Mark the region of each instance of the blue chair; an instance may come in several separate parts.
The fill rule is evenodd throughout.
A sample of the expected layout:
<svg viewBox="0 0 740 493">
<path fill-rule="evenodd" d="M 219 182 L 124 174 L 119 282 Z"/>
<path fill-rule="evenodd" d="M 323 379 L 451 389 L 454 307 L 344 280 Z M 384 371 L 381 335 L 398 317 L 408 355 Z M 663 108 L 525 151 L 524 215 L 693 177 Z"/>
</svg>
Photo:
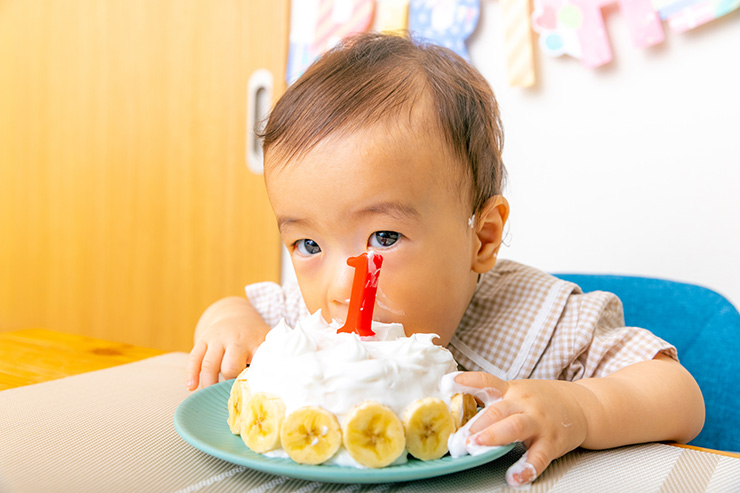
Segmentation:
<svg viewBox="0 0 740 493">
<path fill-rule="evenodd" d="M 626 325 L 645 328 L 677 347 L 679 359 L 684 367 L 691 372 L 702 390 L 706 408 L 706 418 L 703 430 L 690 444 L 719 450 L 740 451 L 740 353 L 740 313 L 727 299 L 712 290 L 694 285 L 652 278 L 609 275 L 555 274 L 559 278 L 576 283 L 586 292 L 598 290 L 611 292 L 619 296 L 623 304 Z"/>
</svg>

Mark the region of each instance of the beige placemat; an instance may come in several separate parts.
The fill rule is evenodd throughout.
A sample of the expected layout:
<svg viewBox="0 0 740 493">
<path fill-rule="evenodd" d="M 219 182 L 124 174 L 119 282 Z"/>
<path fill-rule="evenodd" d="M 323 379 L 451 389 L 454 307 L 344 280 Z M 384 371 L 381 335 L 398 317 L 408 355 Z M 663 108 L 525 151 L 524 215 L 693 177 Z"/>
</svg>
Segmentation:
<svg viewBox="0 0 740 493">
<path fill-rule="evenodd" d="M 104 492 L 215 491 L 284 492 L 339 491 L 474 492 L 509 491 L 504 480 L 505 470 L 523 453 L 521 447 L 486 465 L 466 471 L 428 480 L 374 485 L 331 484 L 296 480 L 258 472 L 214 458 L 193 448 L 181 439 L 173 427 L 173 414 L 180 402 L 189 395 L 183 384 L 186 353 L 170 353 L 134 363 L 40 384 L 0 392 L 0 492 Z M 650 444 L 599 452 L 575 451 L 554 462 L 529 490 L 533 492 L 612 491 L 695 491 L 740 492 L 740 459 L 657 444 Z"/>
</svg>

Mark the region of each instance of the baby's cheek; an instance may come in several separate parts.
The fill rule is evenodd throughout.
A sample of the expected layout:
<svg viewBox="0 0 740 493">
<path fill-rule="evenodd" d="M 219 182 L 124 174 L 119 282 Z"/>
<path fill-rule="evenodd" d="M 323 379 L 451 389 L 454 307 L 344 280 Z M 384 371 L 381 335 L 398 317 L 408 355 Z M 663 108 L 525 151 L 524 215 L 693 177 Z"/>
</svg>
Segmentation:
<svg viewBox="0 0 740 493">
<path fill-rule="evenodd" d="M 440 337 L 434 342 L 443 346 L 447 346 L 453 337 L 456 330 L 456 326 L 452 328 L 442 328 L 436 331 Z"/>
<path fill-rule="evenodd" d="M 406 336 L 409 336 L 409 330 L 406 326 L 407 315 L 406 310 L 400 308 L 398 300 L 394 300 L 392 296 L 388 296 L 381 286 L 379 285 L 377 289 L 375 303 L 375 310 L 373 319 L 380 322 L 387 323 L 403 323 Z"/>
<path fill-rule="evenodd" d="M 322 310 L 322 317 L 327 323 L 331 323 L 332 322 L 331 317 L 331 315 L 328 310 Z M 309 312 L 311 313 L 315 313 L 318 308 L 314 308 L 313 311 L 309 306 Z"/>
<path fill-rule="evenodd" d="M 331 314 L 325 305 L 319 297 L 308 294 L 303 290 L 302 293 L 306 293 L 303 295 L 304 301 L 310 314 L 314 313 L 321 308 L 322 316 L 327 322 L 331 322 Z"/>
</svg>

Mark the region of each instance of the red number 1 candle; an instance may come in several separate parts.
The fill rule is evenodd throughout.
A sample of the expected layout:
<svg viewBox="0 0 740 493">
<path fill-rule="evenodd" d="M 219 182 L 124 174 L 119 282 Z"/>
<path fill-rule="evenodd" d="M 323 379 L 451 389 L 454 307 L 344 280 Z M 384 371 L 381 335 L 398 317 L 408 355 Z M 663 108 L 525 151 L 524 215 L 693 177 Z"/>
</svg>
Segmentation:
<svg viewBox="0 0 740 493">
<path fill-rule="evenodd" d="M 346 263 L 355 269 L 347 318 L 345 324 L 336 332 L 355 332 L 361 336 L 374 336 L 375 334 L 372 330 L 372 320 L 379 276 L 383 258 L 380 254 L 371 251 L 364 253 L 357 257 L 350 257 Z"/>
</svg>

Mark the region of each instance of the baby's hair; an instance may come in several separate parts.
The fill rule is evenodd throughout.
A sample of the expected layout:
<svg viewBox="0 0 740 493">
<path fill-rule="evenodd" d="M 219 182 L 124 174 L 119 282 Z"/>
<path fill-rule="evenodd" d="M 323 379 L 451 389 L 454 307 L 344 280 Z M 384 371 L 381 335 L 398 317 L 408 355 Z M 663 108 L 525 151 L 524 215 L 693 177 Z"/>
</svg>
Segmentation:
<svg viewBox="0 0 740 493">
<path fill-rule="evenodd" d="M 407 35 L 396 35 L 368 32 L 349 37 L 317 59 L 297 81 L 290 86 L 273 108 L 262 135 L 265 156 L 273 149 L 288 161 L 309 151 L 327 136 L 343 132 L 349 134 L 412 109 L 416 102 L 429 94 L 437 117 L 437 126 L 456 157 L 467 165 L 465 172 L 471 179 L 473 212 L 478 211 L 490 197 L 501 194 L 505 170 L 501 159 L 503 132 L 495 97 L 485 78 L 466 61 L 447 48 L 413 39 Z"/>
</svg>

